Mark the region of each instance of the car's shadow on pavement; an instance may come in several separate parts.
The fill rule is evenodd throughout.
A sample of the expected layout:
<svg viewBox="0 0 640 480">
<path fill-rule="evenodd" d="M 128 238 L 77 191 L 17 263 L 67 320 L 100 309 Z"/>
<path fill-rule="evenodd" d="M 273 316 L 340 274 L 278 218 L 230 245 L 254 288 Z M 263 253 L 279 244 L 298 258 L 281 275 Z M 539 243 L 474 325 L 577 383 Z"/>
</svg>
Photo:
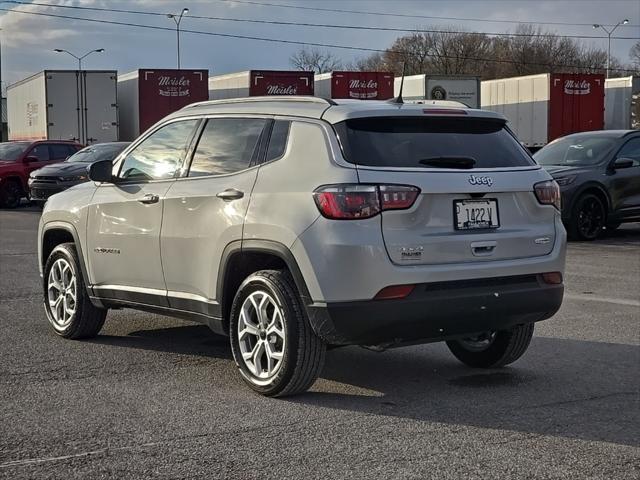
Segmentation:
<svg viewBox="0 0 640 480">
<path fill-rule="evenodd" d="M 228 338 L 213 333 L 209 328 L 203 325 L 189 325 L 185 326 L 133 331 L 125 336 L 113 335 L 100 335 L 89 342 L 120 347 L 132 348 L 189 355 L 201 356 L 224 359 L 232 359 Z"/>
<path fill-rule="evenodd" d="M 510 367 L 484 370 L 471 369 L 457 362 L 443 344 L 395 350 L 380 354 L 352 348 L 342 349 L 329 354 L 322 378 L 331 381 L 334 392 L 318 391 L 288 400 L 294 402 L 373 414 L 379 414 L 456 425 L 462 424 L 487 428 L 634 445 L 639 445 L 640 413 L 638 406 L 640 378 L 640 349 L 636 346 L 537 337 L 523 358 Z M 353 386 L 361 389 L 360 395 L 349 393 Z"/>
<path fill-rule="evenodd" d="M 457 425 L 470 425 L 484 428 L 505 430 L 505 441 L 509 438 L 509 431 L 616 443 L 627 445 L 639 445 L 640 411 L 638 405 L 640 378 L 640 350 L 638 346 L 541 337 L 534 337 L 531 347 L 522 359 L 512 366 L 500 369 L 476 370 L 460 364 L 442 344 L 403 348 L 377 353 L 354 347 L 329 350 L 321 377 L 308 393 L 282 400 L 302 405 L 449 424 L 453 429 Z M 228 339 L 214 334 L 204 326 L 186 326 L 134 331 L 124 336 L 102 335 L 91 341 L 100 344 L 229 360 L 225 362 L 213 362 L 210 368 L 234 369 Z"/>
</svg>

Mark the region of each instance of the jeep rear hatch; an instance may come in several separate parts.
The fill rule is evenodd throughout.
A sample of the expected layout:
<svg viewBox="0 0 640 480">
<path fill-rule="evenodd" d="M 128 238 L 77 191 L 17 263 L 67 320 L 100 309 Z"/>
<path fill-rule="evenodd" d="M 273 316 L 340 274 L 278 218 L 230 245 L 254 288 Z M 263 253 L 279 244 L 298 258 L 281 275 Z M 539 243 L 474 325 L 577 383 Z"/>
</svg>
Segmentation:
<svg viewBox="0 0 640 480">
<path fill-rule="evenodd" d="M 402 265 L 457 263 L 512 259 L 545 255 L 551 251 L 555 242 L 554 209 L 553 205 L 542 205 L 534 193 L 534 184 L 544 182 L 549 178 L 535 163 L 506 127 L 503 119 L 467 116 L 463 110 L 458 114 L 395 117 L 391 116 L 348 119 L 335 125 L 346 161 L 357 165 L 360 184 L 383 185 L 404 185 L 418 187 L 420 193 L 410 208 L 381 211 L 382 231 L 389 258 L 395 263 Z M 384 204 L 384 189 L 378 190 Z"/>
</svg>

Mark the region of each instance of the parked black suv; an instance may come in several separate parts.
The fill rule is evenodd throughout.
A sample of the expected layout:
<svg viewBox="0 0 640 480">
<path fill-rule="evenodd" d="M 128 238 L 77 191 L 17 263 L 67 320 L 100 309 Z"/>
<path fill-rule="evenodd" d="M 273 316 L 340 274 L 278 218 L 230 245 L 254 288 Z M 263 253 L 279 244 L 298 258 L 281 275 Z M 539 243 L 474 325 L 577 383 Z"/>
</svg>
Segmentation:
<svg viewBox="0 0 640 480">
<path fill-rule="evenodd" d="M 553 141 L 534 155 L 535 160 L 549 172 L 560 186 L 562 198 L 562 218 L 567 228 L 570 238 L 582 240 L 592 240 L 598 237 L 604 228 L 614 229 L 624 222 L 640 221 L 640 130 L 605 130 L 600 131 L 577 133 Z"/>
</svg>

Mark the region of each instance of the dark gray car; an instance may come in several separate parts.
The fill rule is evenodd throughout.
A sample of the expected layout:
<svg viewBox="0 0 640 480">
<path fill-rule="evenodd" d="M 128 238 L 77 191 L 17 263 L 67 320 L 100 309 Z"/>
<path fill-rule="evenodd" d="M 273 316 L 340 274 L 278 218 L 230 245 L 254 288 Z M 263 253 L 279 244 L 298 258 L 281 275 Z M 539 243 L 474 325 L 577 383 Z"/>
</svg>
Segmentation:
<svg viewBox="0 0 640 480">
<path fill-rule="evenodd" d="M 624 222 L 640 221 L 640 130 L 606 130 L 573 134 L 553 141 L 534 155 L 535 160 L 549 172 L 560 186 L 562 198 L 562 217 L 571 238 L 583 240 L 592 240 L 598 237 L 604 228 L 614 229 Z"/>
<path fill-rule="evenodd" d="M 52 195 L 78 184 L 88 180 L 87 168 L 92 163 L 104 160 L 113 160 L 130 142 L 109 142 L 87 146 L 73 155 L 63 162 L 47 166 L 32 172 L 28 180 L 30 197 L 31 201 L 38 203 L 44 203 Z"/>
</svg>

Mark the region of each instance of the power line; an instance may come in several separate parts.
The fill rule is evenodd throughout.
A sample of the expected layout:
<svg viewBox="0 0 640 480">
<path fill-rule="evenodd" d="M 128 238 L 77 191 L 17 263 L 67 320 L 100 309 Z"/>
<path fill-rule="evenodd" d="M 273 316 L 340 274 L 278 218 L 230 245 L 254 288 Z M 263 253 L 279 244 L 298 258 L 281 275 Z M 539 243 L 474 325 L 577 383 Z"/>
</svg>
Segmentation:
<svg viewBox="0 0 640 480">
<path fill-rule="evenodd" d="M 258 41 L 286 44 L 339 49 L 377 53 L 392 53 L 402 55 L 410 54 L 411 52 L 395 50 L 334 44 L 281 39 L 232 34 L 185 29 L 181 29 L 182 33 Z M 21 14 L 84 21 L 94 23 L 106 24 L 174 32 L 174 28 L 108 20 L 87 18 L 38 12 L 15 10 L 0 7 L 0 11 Z M 462 56 L 425 54 L 426 57 L 435 58 L 443 58 L 461 60 L 469 60 L 483 62 L 544 66 L 549 68 L 586 69 L 600 69 L 600 68 L 576 65 L 543 63 L 539 62 L 520 62 L 512 60 Z M 636 70 L 617 68 L 610 70 L 626 72 L 634 72 Z"/>
<path fill-rule="evenodd" d="M 474 32 L 450 30 L 439 30 L 414 28 L 416 29 L 385 27 L 376 27 L 353 25 L 344 25 L 311 23 L 250 19 L 245 19 L 211 16 L 203 16 L 190 14 L 188 18 L 195 19 L 248 23 L 291 26 L 357 30 L 372 31 L 384 31 L 410 33 L 428 33 L 468 35 L 474 34 L 495 37 L 542 37 L 551 36 L 559 38 L 602 39 L 606 39 L 607 37 L 595 35 L 564 35 L 552 33 L 516 33 L 494 32 Z M 95 7 L 87 7 L 68 5 L 59 5 L 13 0 L 4 2 L 20 5 L 31 5 L 79 10 L 154 16 L 160 16 L 164 17 L 168 14 L 157 12 L 119 9 Z M 618 40 L 640 40 L 640 37 L 612 37 Z"/>
<path fill-rule="evenodd" d="M 377 12 L 326 8 L 264 2 L 249 0 L 215 0 L 221 2 L 276 7 L 325 12 L 340 13 L 349 13 L 365 15 L 406 18 L 418 18 L 442 20 L 469 21 L 499 23 L 534 24 L 547 25 L 582 26 L 592 27 L 593 23 L 548 22 L 519 21 L 517 20 L 491 20 L 485 19 L 419 15 L 417 14 L 406 14 L 382 12 Z M 627 24 L 626 27 L 635 27 L 639 25 L 631 25 Z M 613 26 L 613 24 L 603 24 L 606 26 Z"/>
</svg>

